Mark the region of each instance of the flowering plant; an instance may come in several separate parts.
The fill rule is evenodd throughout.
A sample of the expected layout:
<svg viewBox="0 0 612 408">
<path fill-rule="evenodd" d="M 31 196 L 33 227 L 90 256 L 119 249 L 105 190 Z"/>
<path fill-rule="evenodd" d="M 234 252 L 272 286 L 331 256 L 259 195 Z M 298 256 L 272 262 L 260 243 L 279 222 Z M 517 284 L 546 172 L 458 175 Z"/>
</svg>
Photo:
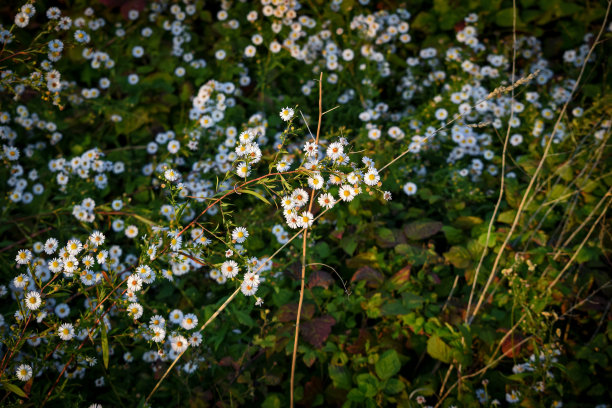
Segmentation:
<svg viewBox="0 0 612 408">
<path fill-rule="evenodd" d="M 547 50 L 554 36 L 528 30 L 523 20 L 553 18 L 537 4 L 496 10 L 468 1 L 452 14 L 444 2 L 436 2 L 432 10 L 358 1 L 306 2 L 276 0 L 204 2 L 131 1 L 121 4 L 106 0 L 96 4 L 80 1 L 66 10 L 36 2 L 7 6 L 0 22 L 0 184 L 3 190 L 0 257 L 3 267 L 0 295 L 13 300 L 0 306 L 0 379 L 6 404 L 139 406 L 262 402 L 263 406 L 304 405 L 499 405 L 499 399 L 530 405 L 580 401 L 585 389 L 594 401 L 611 397 L 601 384 L 579 378 L 610 373 L 595 363 L 610 351 L 609 336 L 599 333 L 609 309 L 599 298 L 609 290 L 609 240 L 606 213 L 610 204 L 609 147 L 610 124 L 600 44 L 609 37 L 606 8 L 559 1 L 559 17 L 575 35 L 567 49 Z M 591 337 L 571 330 L 564 322 L 596 328 Z M 580 33 L 571 15 L 594 31 Z"/>
</svg>

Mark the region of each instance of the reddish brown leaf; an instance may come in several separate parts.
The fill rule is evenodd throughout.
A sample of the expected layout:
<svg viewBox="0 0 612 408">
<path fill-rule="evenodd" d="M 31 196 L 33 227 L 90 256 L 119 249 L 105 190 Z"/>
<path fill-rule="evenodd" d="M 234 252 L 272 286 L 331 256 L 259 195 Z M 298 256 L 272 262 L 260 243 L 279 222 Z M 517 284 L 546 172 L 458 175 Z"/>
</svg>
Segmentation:
<svg viewBox="0 0 612 408">
<path fill-rule="evenodd" d="M 233 358 L 229 356 L 225 356 L 219 361 L 219 365 L 225 367 L 231 367 L 237 370 L 239 369 L 239 364 L 232 359 Z"/>
<path fill-rule="evenodd" d="M 321 348 L 331 332 L 332 327 L 336 322 L 333 316 L 327 315 L 325 316 L 319 317 L 303 323 L 300 332 L 306 341 L 316 348 Z"/>
<path fill-rule="evenodd" d="M 371 337 L 369 333 L 366 328 L 360 328 L 357 340 L 353 344 L 346 346 L 346 351 L 351 354 L 359 354 L 365 352 L 365 344 Z"/>
<path fill-rule="evenodd" d="M 313 365 L 316 360 L 316 356 L 313 354 L 305 354 L 303 358 L 304 363 L 307 367 L 311 367 Z"/>
<path fill-rule="evenodd" d="M 511 358 L 518 358 L 520 355 L 522 346 L 517 346 L 524 338 L 519 334 L 514 333 L 507 337 L 502 344 L 502 351 L 505 356 Z M 507 332 L 507 330 L 503 329 L 499 329 L 498 332 Z"/>
<path fill-rule="evenodd" d="M 365 280 L 369 286 L 374 287 L 378 287 L 382 283 L 384 279 L 382 274 L 373 268 L 369 266 L 363 266 L 357 270 L 351 279 L 351 282 L 355 282 Z"/>
<path fill-rule="evenodd" d="M 312 406 L 314 402 L 315 396 L 322 394 L 324 388 L 323 383 L 320 378 L 316 377 L 311 377 L 313 378 L 304 385 L 304 396 L 302 400 L 301 399 L 301 404 L 305 406 Z"/>
<path fill-rule="evenodd" d="M 278 319 L 282 322 L 286 322 L 295 321 L 297 317 L 298 304 L 294 303 L 292 304 L 286 304 L 280 308 L 277 314 Z M 302 309 L 301 316 L 301 320 L 309 320 L 314 314 L 315 310 L 315 306 L 310 303 L 304 303 Z"/>
<path fill-rule="evenodd" d="M 130 10 L 136 10 L 141 13 L 144 9 L 146 4 L 146 0 L 127 0 L 129 1 L 121 0 L 98 0 L 103 4 L 111 9 L 116 7 L 121 6 L 120 11 L 124 18 L 128 19 L 128 14 Z"/>
<path fill-rule="evenodd" d="M 327 289 L 334 283 L 334 280 L 330 273 L 320 270 L 314 272 L 309 276 L 308 283 L 308 287 L 311 288 L 319 286 Z"/>
<path fill-rule="evenodd" d="M 397 272 L 391 277 L 391 282 L 396 285 L 399 286 L 406 282 L 410 279 L 411 271 L 411 265 L 409 264 L 401 269 Z"/>
</svg>

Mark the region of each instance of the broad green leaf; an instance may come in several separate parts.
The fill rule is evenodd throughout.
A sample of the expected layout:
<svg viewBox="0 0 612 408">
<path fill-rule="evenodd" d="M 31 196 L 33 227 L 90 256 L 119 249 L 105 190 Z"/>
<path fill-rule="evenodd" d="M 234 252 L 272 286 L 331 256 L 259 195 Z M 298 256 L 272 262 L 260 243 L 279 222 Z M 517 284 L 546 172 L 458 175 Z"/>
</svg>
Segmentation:
<svg viewBox="0 0 612 408">
<path fill-rule="evenodd" d="M 399 380 L 395 378 L 390 378 L 387 382 L 384 391 L 388 394 L 395 394 L 399 393 L 404 390 L 405 386 L 404 383 Z"/>
<path fill-rule="evenodd" d="M 473 226 L 481 224 L 484 221 L 480 218 L 475 216 L 461 216 L 456 219 L 453 223 L 456 227 L 461 229 L 468 230 L 472 228 Z"/>
<path fill-rule="evenodd" d="M 368 398 L 374 397 L 378 391 L 379 381 L 372 374 L 367 373 L 357 375 L 356 379 L 359 390 L 362 391 L 365 397 Z"/>
<path fill-rule="evenodd" d="M 436 234 L 442 229 L 443 225 L 441 222 L 435 221 L 417 221 L 409 224 L 404 227 L 404 233 L 407 238 L 413 240 L 420 240 L 425 239 Z"/>
<path fill-rule="evenodd" d="M 240 323 L 241 324 L 246 326 L 251 327 L 255 324 L 254 323 L 253 319 L 250 317 L 249 313 L 243 310 L 235 309 L 232 313 L 234 314 Z"/>
<path fill-rule="evenodd" d="M 391 378 L 399 372 L 401 368 L 401 363 L 398 356 L 396 351 L 392 349 L 386 351 L 380 356 L 378 360 L 375 364 L 375 370 L 377 375 L 381 380 L 385 380 Z"/>
<path fill-rule="evenodd" d="M 329 256 L 331 252 L 329 246 L 326 242 L 322 241 L 316 244 L 314 249 L 321 259 L 325 259 Z"/>
<path fill-rule="evenodd" d="M 492 231 L 490 235 L 486 232 L 482 234 L 481 234 L 478 239 L 478 243 L 483 246 L 487 246 L 491 248 L 491 247 L 495 246 L 495 244 L 497 240 L 497 234 L 493 232 Z M 487 235 L 489 235 L 488 238 L 488 243 L 487 240 Z"/>
<path fill-rule="evenodd" d="M 275 394 L 269 394 L 264 401 L 261 406 L 263 408 L 278 408 L 282 407 L 282 404 L 281 399 L 278 394 L 273 393 Z"/>
<path fill-rule="evenodd" d="M 350 401 L 353 401 L 358 403 L 363 404 L 365 395 L 364 394 L 360 389 L 354 388 L 356 389 L 351 389 L 347 395 L 347 399 Z"/>
<path fill-rule="evenodd" d="M 340 243 L 340 244 L 342 248 L 347 254 L 352 255 L 355 251 L 357 247 L 357 240 L 355 236 L 353 235 L 348 235 L 344 237 L 343 237 Z"/>
<path fill-rule="evenodd" d="M 516 215 L 516 210 L 512 209 L 513 210 L 508 210 L 503 212 L 499 214 L 497 221 L 503 223 L 512 224 Z"/>
<path fill-rule="evenodd" d="M 329 375 L 333 383 L 334 387 L 342 389 L 347 390 L 351 389 L 352 383 L 350 372 L 346 366 L 341 366 L 330 364 L 328 369 Z"/>
<path fill-rule="evenodd" d="M 434 334 L 428 339 L 427 344 L 427 353 L 432 357 L 445 363 L 450 363 L 452 360 L 452 350 L 439 336 Z"/>
<path fill-rule="evenodd" d="M 464 238 L 461 230 L 457 228 L 450 226 L 443 226 L 442 229 L 443 233 L 444 233 L 447 240 L 450 244 L 457 244 L 461 242 Z"/>
<path fill-rule="evenodd" d="M 463 269 L 468 267 L 472 263 L 470 252 L 463 247 L 459 246 L 452 246 L 449 251 L 443 254 L 445 259 L 455 266 L 455 267 Z"/>
<path fill-rule="evenodd" d="M 396 301 L 391 301 L 385 302 L 381 307 L 382 314 L 386 316 L 393 315 L 404 315 L 410 313 L 411 309 L 402 304 L 400 301 L 394 300 Z"/>
</svg>

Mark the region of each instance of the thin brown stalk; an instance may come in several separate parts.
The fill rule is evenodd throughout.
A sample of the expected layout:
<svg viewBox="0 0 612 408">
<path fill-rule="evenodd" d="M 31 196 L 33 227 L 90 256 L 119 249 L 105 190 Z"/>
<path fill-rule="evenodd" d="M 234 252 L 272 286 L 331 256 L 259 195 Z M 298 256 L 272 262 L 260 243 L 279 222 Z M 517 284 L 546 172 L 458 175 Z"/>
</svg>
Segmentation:
<svg viewBox="0 0 612 408">
<path fill-rule="evenodd" d="M 290 407 L 294 408 L 294 396 L 295 374 L 296 363 L 299 338 L 299 328 L 304 295 L 305 287 L 306 252 L 307 236 L 308 229 L 306 227 L 303 234 L 302 255 L 301 264 L 302 262 L 300 288 L 300 293 L 296 321 L 296 325 L 293 350 L 290 383 Z M 322 92 L 323 74 L 321 71 L 319 81 L 319 113 L 316 137 L 315 142 L 318 145 L 319 140 L 323 114 L 322 105 Z M 307 212 L 311 212 L 314 199 L 314 188 L 311 192 L 309 207 Z"/>
</svg>

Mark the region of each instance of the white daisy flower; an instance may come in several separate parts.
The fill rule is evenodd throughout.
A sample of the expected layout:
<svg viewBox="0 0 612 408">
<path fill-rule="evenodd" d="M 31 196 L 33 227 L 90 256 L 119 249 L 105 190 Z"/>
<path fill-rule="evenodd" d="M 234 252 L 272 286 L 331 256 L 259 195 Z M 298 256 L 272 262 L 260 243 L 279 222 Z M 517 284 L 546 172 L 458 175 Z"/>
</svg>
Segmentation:
<svg viewBox="0 0 612 408">
<path fill-rule="evenodd" d="M 297 218 L 299 219 L 298 226 L 298 227 L 303 228 L 308 228 L 312 226 L 314 219 L 313 215 L 310 211 L 305 211 L 301 213 L 301 215 Z"/>
<path fill-rule="evenodd" d="M 243 243 L 249 235 L 249 234 L 246 228 L 242 227 L 238 227 L 233 230 L 232 235 L 232 240 L 236 241 L 238 243 Z"/>
<path fill-rule="evenodd" d="M 189 344 L 187 340 L 182 335 L 178 335 L 171 338 L 171 344 L 172 350 L 180 354 L 181 353 L 183 352 L 188 348 Z"/>
<path fill-rule="evenodd" d="M 16 368 L 16 375 L 18 379 L 25 382 L 31 379 L 33 371 L 32 370 L 31 366 L 26 364 L 22 364 Z"/>
<path fill-rule="evenodd" d="M 196 327 L 198 323 L 198 319 L 196 315 L 191 313 L 185 315 L 180 324 L 184 329 L 189 330 L 190 330 Z"/>
<path fill-rule="evenodd" d="M 29 278 L 25 274 L 21 274 L 14 278 L 13 283 L 15 287 L 19 289 L 22 288 L 26 287 L 29 282 Z"/>
<path fill-rule="evenodd" d="M 300 207 L 304 205 L 308 202 L 308 195 L 306 191 L 300 188 L 294 190 L 291 197 L 297 207 Z"/>
<path fill-rule="evenodd" d="M 170 321 L 175 324 L 180 324 L 183 318 L 183 312 L 177 308 L 170 313 L 169 318 Z"/>
<path fill-rule="evenodd" d="M 255 294 L 257 290 L 258 287 L 251 284 L 245 281 L 241 285 L 241 289 L 242 293 L 246 296 L 251 296 Z"/>
<path fill-rule="evenodd" d="M 348 185 L 344 185 L 340 187 L 339 194 L 340 198 L 344 201 L 348 202 L 352 201 L 355 196 L 354 188 L 352 186 Z"/>
<path fill-rule="evenodd" d="M 57 332 L 58 335 L 62 340 L 67 341 L 71 340 L 74 336 L 75 334 L 73 325 L 70 323 L 65 323 L 61 325 L 60 326 Z"/>
<path fill-rule="evenodd" d="M 165 329 L 161 327 L 157 326 L 153 326 L 152 329 L 153 335 L 151 339 L 152 340 L 158 343 L 163 341 L 165 337 L 166 333 Z"/>
<path fill-rule="evenodd" d="M 44 249 L 45 253 L 50 255 L 54 253 L 57 249 L 59 244 L 58 240 L 54 238 L 50 238 L 45 242 Z"/>
<path fill-rule="evenodd" d="M 142 316 L 143 312 L 143 307 L 138 303 L 132 303 L 127 307 L 128 315 L 130 316 L 134 319 L 138 319 Z"/>
<path fill-rule="evenodd" d="M 373 168 L 370 168 L 366 173 L 364 176 L 364 183 L 370 186 L 372 186 L 377 185 L 380 180 L 380 177 L 377 170 Z"/>
<path fill-rule="evenodd" d="M 327 209 L 332 208 L 335 204 L 335 200 L 333 196 L 329 193 L 327 193 L 319 196 L 318 201 L 319 205 Z"/>
<path fill-rule="evenodd" d="M 231 260 L 227 261 L 225 261 L 221 266 L 221 272 L 223 276 L 229 279 L 234 277 L 239 273 L 240 269 L 238 265 L 235 261 Z"/>
<path fill-rule="evenodd" d="M 415 183 L 411 182 L 407 182 L 403 187 L 404 192 L 408 195 L 412 195 L 416 194 L 417 190 L 417 187 Z"/>
<path fill-rule="evenodd" d="M 343 154 L 343 148 L 342 144 L 338 142 L 334 142 L 329 145 L 326 152 L 328 157 L 329 157 L 333 160 L 339 159 Z"/>
<path fill-rule="evenodd" d="M 28 309 L 33 310 L 35 310 L 39 308 L 42 302 L 41 301 L 41 297 L 39 292 L 33 291 L 31 291 L 25 295 L 25 303 Z"/>
<path fill-rule="evenodd" d="M 32 254 L 29 250 L 25 249 L 21 249 L 23 250 L 19 250 L 16 259 L 17 264 L 27 264 L 32 258 Z"/>
<path fill-rule="evenodd" d="M 308 186 L 314 190 L 317 190 L 321 189 L 324 185 L 324 181 L 323 177 L 319 174 L 316 174 L 308 178 Z"/>
<path fill-rule="evenodd" d="M 142 280 L 138 274 L 131 274 L 127 281 L 128 290 L 133 291 L 131 292 L 136 292 L 142 289 L 142 285 L 143 281 Z"/>
<path fill-rule="evenodd" d="M 283 121 L 289 121 L 294 115 L 294 111 L 292 108 L 286 107 L 280 111 L 280 116 Z"/>
</svg>

